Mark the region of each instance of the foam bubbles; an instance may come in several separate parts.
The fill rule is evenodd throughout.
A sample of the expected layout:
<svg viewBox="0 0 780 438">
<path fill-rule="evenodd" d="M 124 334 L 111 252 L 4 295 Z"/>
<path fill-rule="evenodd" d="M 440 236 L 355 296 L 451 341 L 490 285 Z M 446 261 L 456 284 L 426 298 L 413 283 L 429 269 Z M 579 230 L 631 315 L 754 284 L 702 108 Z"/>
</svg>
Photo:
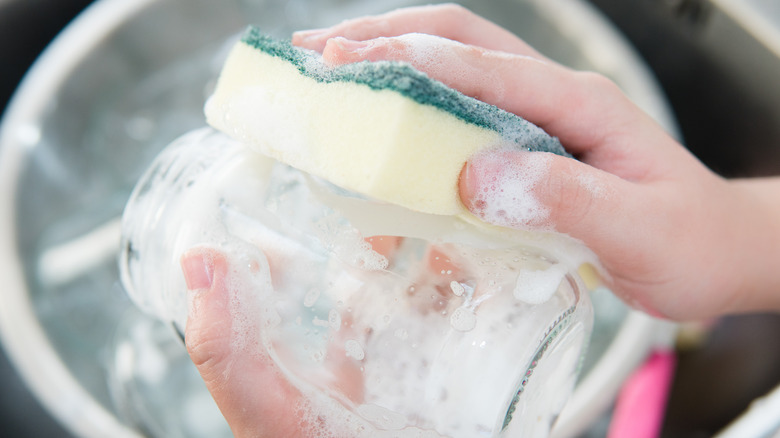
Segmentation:
<svg viewBox="0 0 780 438">
<path fill-rule="evenodd" d="M 330 309 L 328 317 L 328 325 L 332 330 L 336 331 L 340 330 L 342 323 L 342 319 L 340 313 L 335 309 Z"/>
<path fill-rule="evenodd" d="M 468 61 L 469 53 L 479 49 L 468 46 L 460 42 L 433 35 L 418 33 L 409 33 L 392 38 L 396 41 L 401 43 L 402 49 L 395 49 L 400 57 L 406 59 L 416 68 L 425 72 L 430 76 L 449 84 L 457 84 L 470 83 L 476 80 L 482 80 L 491 84 L 490 89 L 485 91 L 492 96 L 489 101 L 493 102 L 503 100 L 506 91 L 502 76 L 496 71 L 487 71 L 481 67 L 476 67 Z M 514 55 L 491 51 L 488 56 L 509 57 Z M 390 54 L 393 58 L 393 50 L 391 46 Z"/>
<path fill-rule="evenodd" d="M 457 307 L 452 313 L 450 319 L 450 323 L 453 328 L 458 331 L 465 332 L 469 331 L 475 328 L 477 321 L 477 317 L 473 310 L 467 307 Z"/>
<path fill-rule="evenodd" d="M 254 246 L 243 243 L 235 242 L 224 248 L 227 249 L 229 269 L 227 277 L 227 285 L 229 293 L 229 308 L 232 332 L 231 345 L 234 349 L 257 356 L 263 354 L 261 333 L 278 326 L 282 319 L 275 307 L 272 298 L 273 291 L 269 266 L 261 250 Z"/>
<path fill-rule="evenodd" d="M 309 194 L 315 180 L 290 177 L 290 169 L 278 172 L 256 168 L 251 161 L 239 161 L 243 167 L 218 166 L 187 188 L 193 208 L 174 217 L 166 234 L 182 238 L 186 248 L 193 244 L 182 231 L 184 225 L 196 227 L 197 242 L 212 242 L 229 259 L 233 348 L 250 351 L 274 362 L 282 376 L 303 394 L 299 414 L 308 436 L 402 437 L 407 438 L 427 436 L 471 437 L 495 427 L 495 413 L 507 411 L 502 397 L 508 384 L 502 379 L 518 371 L 517 363 L 527 363 L 551 318 L 559 314 L 558 300 L 546 300 L 549 294 L 567 292 L 555 283 L 578 264 L 563 263 L 547 269 L 551 260 L 535 254 L 536 242 L 524 253 L 521 232 L 511 239 L 477 234 L 465 221 L 456 234 L 448 219 L 430 219 L 432 224 L 409 234 L 388 232 L 381 223 L 374 234 L 344 217 Z M 547 172 L 543 159 L 533 174 L 524 161 L 519 177 L 494 173 L 493 190 L 511 185 L 516 197 L 534 198 L 531 189 Z M 392 255 L 392 262 L 374 250 L 358 230 L 370 235 L 406 235 Z M 367 215 L 376 205 L 354 199 L 357 215 L 392 217 L 392 228 L 399 223 L 420 226 L 410 213 Z M 454 265 L 433 271 L 423 262 L 428 245 L 435 244 Z M 356 382 L 363 384 L 359 398 L 343 389 Z M 511 209 L 514 199 L 505 201 L 509 218 L 522 216 Z M 526 189 L 518 189 L 512 179 L 525 179 Z M 156 269 L 163 269 L 147 256 L 143 261 Z M 169 201 L 170 194 L 161 192 L 158 202 Z M 486 194 L 482 199 L 501 198 L 504 194 Z M 214 147 L 217 159 L 226 149 Z M 529 302 L 543 303 L 531 311 Z M 506 166 L 506 160 L 498 160 L 494 166 Z M 268 185 L 253 182 L 268 177 Z M 570 346 L 577 355 L 579 344 Z M 369 406 L 360 412 L 354 406 Z"/>
<path fill-rule="evenodd" d="M 321 294 L 320 289 L 316 288 L 312 288 L 306 293 L 304 297 L 303 304 L 306 307 L 312 307 L 318 300 Z"/>
<path fill-rule="evenodd" d="M 593 198 L 600 199 L 609 199 L 609 189 L 596 178 L 593 174 L 584 172 L 578 172 L 575 177 L 578 184 L 590 194 Z"/>
<path fill-rule="evenodd" d="M 341 260 L 351 266 L 368 271 L 378 271 L 386 269 L 389 263 L 388 259 L 374 250 L 370 243 L 365 240 L 357 229 L 339 219 L 334 215 L 326 215 L 317 221 L 318 235 L 324 246 Z"/>
<path fill-rule="evenodd" d="M 450 284 L 450 288 L 455 296 L 463 296 L 466 291 L 464 286 L 460 283 L 456 281 L 452 281 Z"/>
<path fill-rule="evenodd" d="M 473 201 L 485 221 L 497 225 L 518 228 L 522 228 L 530 226 L 544 228 L 550 212 L 539 200 L 534 193 L 535 186 L 549 174 L 551 156 L 546 153 L 529 153 L 515 152 L 510 154 L 499 151 L 484 152 L 472 159 L 469 165 L 473 167 L 470 171 L 481 176 L 476 182 Z M 522 158 L 518 159 L 517 153 L 523 153 Z"/>
<path fill-rule="evenodd" d="M 426 72 L 429 76 L 437 78 L 450 78 L 452 82 L 462 82 L 475 75 L 479 71 L 466 63 L 459 63 L 449 62 L 454 58 L 459 58 L 458 52 L 464 50 L 465 45 L 459 42 L 433 35 L 418 33 L 409 33 L 393 38 L 402 44 L 403 49 L 399 56 L 404 57 L 416 68 Z"/>
<path fill-rule="evenodd" d="M 556 264 L 542 270 L 525 270 L 520 272 L 518 276 L 514 291 L 515 298 L 523 302 L 530 304 L 540 304 L 546 302 L 557 291 L 560 284 L 567 273 L 567 269 L 562 264 Z"/>
<path fill-rule="evenodd" d="M 352 339 L 345 341 L 345 351 L 347 356 L 353 358 L 357 360 L 363 360 L 365 357 L 365 353 L 362 347 L 358 341 Z"/>
</svg>

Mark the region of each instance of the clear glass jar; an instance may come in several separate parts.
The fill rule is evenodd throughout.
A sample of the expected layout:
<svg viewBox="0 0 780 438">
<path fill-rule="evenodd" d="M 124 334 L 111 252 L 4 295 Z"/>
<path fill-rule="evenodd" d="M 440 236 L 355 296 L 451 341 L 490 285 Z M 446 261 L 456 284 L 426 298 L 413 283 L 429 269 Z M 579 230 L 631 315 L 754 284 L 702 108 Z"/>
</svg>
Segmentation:
<svg viewBox="0 0 780 438">
<path fill-rule="evenodd" d="M 348 418 L 355 436 L 445 436 L 450 437 L 545 436 L 572 391 L 591 331 L 593 315 L 586 285 L 578 274 L 580 264 L 590 262 L 589 252 L 578 243 L 553 233 L 530 233 L 487 226 L 469 218 L 427 215 L 366 199 L 262 156 L 208 127 L 187 134 L 164 150 L 138 184 L 124 213 L 121 265 L 122 283 L 138 307 L 162 320 L 172 322 L 182 334 L 186 323 L 186 288 L 179 263 L 183 252 L 197 246 L 211 247 L 225 253 L 237 277 L 258 298 L 264 348 L 285 376 L 315 403 L 323 403 L 334 418 Z M 359 383 L 358 395 L 344 389 L 343 378 Z"/>
</svg>

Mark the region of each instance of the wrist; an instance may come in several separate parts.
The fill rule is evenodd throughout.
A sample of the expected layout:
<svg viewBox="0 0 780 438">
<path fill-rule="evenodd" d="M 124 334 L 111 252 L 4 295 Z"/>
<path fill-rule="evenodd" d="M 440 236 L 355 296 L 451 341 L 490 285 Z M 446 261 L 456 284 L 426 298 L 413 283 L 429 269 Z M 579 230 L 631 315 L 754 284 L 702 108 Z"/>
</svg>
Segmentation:
<svg viewBox="0 0 780 438">
<path fill-rule="evenodd" d="M 735 289 L 735 311 L 780 311 L 780 178 L 733 179 L 731 183 L 740 199 L 733 214 L 737 216 L 737 229 L 733 234 L 737 237 L 733 257 L 739 270 L 733 273 L 737 277 L 738 285 Z"/>
</svg>

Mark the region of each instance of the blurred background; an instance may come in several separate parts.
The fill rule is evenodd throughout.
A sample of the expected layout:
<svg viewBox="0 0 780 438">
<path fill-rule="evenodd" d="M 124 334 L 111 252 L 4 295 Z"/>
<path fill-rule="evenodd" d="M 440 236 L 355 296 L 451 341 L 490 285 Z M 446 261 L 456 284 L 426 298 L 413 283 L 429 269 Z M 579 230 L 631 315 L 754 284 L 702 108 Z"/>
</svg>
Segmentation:
<svg viewBox="0 0 780 438">
<path fill-rule="evenodd" d="M 686 146 L 716 172 L 728 177 L 755 176 L 780 174 L 780 3 L 775 0 L 754 1 L 698 0 L 589 0 L 622 31 L 648 64 L 665 92 L 677 119 Z M 751 400 L 764 394 L 780 382 L 780 315 L 767 314 L 725 318 L 710 325 L 685 327 L 679 343 L 679 362 L 663 432 L 664 437 L 710 437 L 747 408 Z M 92 2 L 85 0 L 0 0 L 0 110 L 4 108 L 23 75 L 45 47 L 71 19 Z M 68 437 L 68 433 L 44 411 L 19 378 L 3 353 L 0 363 L 0 437 Z"/>
</svg>

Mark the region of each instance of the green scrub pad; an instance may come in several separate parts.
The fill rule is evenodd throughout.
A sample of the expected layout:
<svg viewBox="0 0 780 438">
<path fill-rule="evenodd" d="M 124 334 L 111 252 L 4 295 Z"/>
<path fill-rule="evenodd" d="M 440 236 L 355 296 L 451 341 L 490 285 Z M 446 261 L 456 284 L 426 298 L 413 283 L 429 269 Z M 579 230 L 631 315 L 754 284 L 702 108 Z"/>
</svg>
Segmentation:
<svg viewBox="0 0 780 438">
<path fill-rule="evenodd" d="M 324 65 L 318 53 L 292 46 L 289 41 L 274 39 L 251 27 L 229 54 L 213 95 L 206 104 L 206 116 L 209 124 L 271 157 L 347 189 L 377 200 L 393 203 L 424 213 L 452 215 L 465 211 L 458 196 L 458 180 L 462 167 L 473 154 L 487 148 L 510 147 L 566 155 L 559 142 L 534 125 L 515 115 L 462 94 L 403 63 L 385 61 L 356 63 L 332 68 Z"/>
</svg>

